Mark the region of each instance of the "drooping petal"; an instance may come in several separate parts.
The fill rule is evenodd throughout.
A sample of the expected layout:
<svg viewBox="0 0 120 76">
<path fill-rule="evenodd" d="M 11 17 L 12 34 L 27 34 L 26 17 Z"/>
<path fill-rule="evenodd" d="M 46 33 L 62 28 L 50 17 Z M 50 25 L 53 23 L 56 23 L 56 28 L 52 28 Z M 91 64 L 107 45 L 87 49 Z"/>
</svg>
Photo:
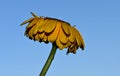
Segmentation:
<svg viewBox="0 0 120 76">
<path fill-rule="evenodd" d="M 37 21 L 32 27 L 28 28 L 26 28 L 27 30 L 26 31 L 26 35 L 28 33 L 29 36 L 33 38 L 32 36 L 36 35 L 38 30 L 38 25 L 37 25 L 39 21 L 38 19 Z"/>
<path fill-rule="evenodd" d="M 34 18 L 34 17 L 31 18 L 25 21 L 20 24 L 21 26 L 27 23 L 32 21 Z"/>
<path fill-rule="evenodd" d="M 48 37 L 44 34 L 43 39 L 44 42 L 47 42 L 48 41 Z"/>
<path fill-rule="evenodd" d="M 76 45 L 75 47 L 71 48 L 68 49 L 70 50 L 66 53 L 71 53 L 75 54 L 77 49 L 78 49 Z"/>
<path fill-rule="evenodd" d="M 78 30 L 73 27 L 74 31 L 74 33 L 76 33 L 75 37 L 76 35 L 76 39 L 78 46 L 79 46 L 83 45 L 83 47 L 80 48 L 84 49 L 84 44 L 83 38 L 82 37 L 78 31 Z"/>
<path fill-rule="evenodd" d="M 36 41 L 40 41 L 39 34 L 36 34 L 34 40 Z"/>
<path fill-rule="evenodd" d="M 38 31 L 40 32 L 44 32 L 44 31 L 46 28 L 49 22 L 50 21 L 46 19 L 46 20 L 43 18 L 42 18 L 40 23 L 39 24 Z"/>
<path fill-rule="evenodd" d="M 70 31 L 69 28 L 70 30 L 70 25 L 68 23 L 62 22 L 61 21 L 62 25 L 62 28 L 64 32 L 66 35 L 70 35 Z"/>
<path fill-rule="evenodd" d="M 57 38 L 56 43 L 59 49 L 62 50 L 64 47 L 62 43 L 61 45 L 60 39 L 61 38 Z"/>
<path fill-rule="evenodd" d="M 47 33 L 51 33 L 55 28 L 56 26 L 57 20 L 50 20 L 46 28 L 45 29 L 46 34 Z"/>
<path fill-rule="evenodd" d="M 36 35 L 38 30 L 38 26 L 36 25 L 34 26 L 33 35 Z"/>
<path fill-rule="evenodd" d="M 65 48 L 69 47 L 72 43 L 69 41 L 65 44 L 63 44 L 64 49 Z"/>
<path fill-rule="evenodd" d="M 59 34 L 60 40 L 60 42 L 63 44 L 67 44 L 68 40 L 67 36 L 65 35 L 61 27 L 60 30 Z"/>
<path fill-rule="evenodd" d="M 62 50 L 64 48 L 62 43 L 61 42 L 62 33 L 61 35 L 62 30 L 61 27 L 61 23 L 59 21 L 57 24 L 59 27 L 59 28 L 58 32 L 59 30 L 58 35 L 56 41 L 56 43 L 60 50 Z M 56 26 L 56 28 L 57 28 L 57 27 Z"/>
<path fill-rule="evenodd" d="M 43 33 L 39 33 L 39 37 L 42 41 L 45 34 L 44 31 Z"/>
<path fill-rule="evenodd" d="M 77 47 L 78 47 L 76 43 L 76 41 L 70 45 L 68 49 L 67 54 L 70 53 L 76 53 Z"/>
<path fill-rule="evenodd" d="M 33 37 L 34 34 L 33 34 L 36 27 L 34 25 L 32 28 L 25 32 L 29 32 L 25 34 L 27 35 L 27 36 L 33 39 L 34 39 L 34 35 Z"/>
<path fill-rule="evenodd" d="M 55 42 L 59 34 L 58 35 L 59 31 L 59 30 L 61 26 L 60 22 L 57 22 L 55 27 L 56 27 L 54 31 L 48 36 L 48 41 L 53 42 Z"/>
<path fill-rule="evenodd" d="M 28 29 L 35 25 L 39 19 L 38 18 L 34 18 L 28 25 L 26 28 L 27 29 Z"/>
<path fill-rule="evenodd" d="M 68 37 L 69 41 L 73 43 L 75 40 L 75 33 L 73 32 L 73 28 L 71 26 L 69 30 L 70 30 L 70 36 Z"/>
</svg>

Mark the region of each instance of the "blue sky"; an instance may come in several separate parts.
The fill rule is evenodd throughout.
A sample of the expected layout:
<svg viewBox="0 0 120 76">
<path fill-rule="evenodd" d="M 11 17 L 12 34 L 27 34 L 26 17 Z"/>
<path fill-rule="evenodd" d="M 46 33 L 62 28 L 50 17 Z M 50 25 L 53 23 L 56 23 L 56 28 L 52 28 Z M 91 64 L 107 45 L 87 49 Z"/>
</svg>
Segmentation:
<svg viewBox="0 0 120 76">
<path fill-rule="evenodd" d="M 120 76 L 120 34 L 119 36 L 120 30 L 120 1 L 118 0 L 64 0 L 12 0 L 3 0 L 1 1 L 0 2 L 0 26 L 1 24 L 0 33 L 0 76 L 38 76 L 48 56 L 51 49 L 51 43 L 47 44 L 36 42 L 33 41 L 24 36 L 25 26 L 21 27 L 20 26 L 21 23 L 25 20 L 31 17 L 32 17 L 30 13 L 30 12 L 34 12 L 38 15 L 44 16 L 53 17 L 64 20 L 68 22 L 72 25 L 76 25 L 76 27 L 81 33 L 84 39 L 85 43 L 85 50 L 83 51 L 82 52 L 79 48 L 76 54 L 72 54 L 66 55 L 66 53 L 67 49 L 61 50 L 58 49 L 54 60 L 49 70 L 46 75 L 47 76 Z"/>
</svg>

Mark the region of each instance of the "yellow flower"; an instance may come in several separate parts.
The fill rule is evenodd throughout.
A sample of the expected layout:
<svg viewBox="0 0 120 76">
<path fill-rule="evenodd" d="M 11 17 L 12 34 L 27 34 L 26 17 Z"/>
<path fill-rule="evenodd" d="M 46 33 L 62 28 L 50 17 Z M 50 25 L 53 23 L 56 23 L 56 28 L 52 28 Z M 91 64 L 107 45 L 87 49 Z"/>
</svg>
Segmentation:
<svg viewBox="0 0 120 76">
<path fill-rule="evenodd" d="M 65 49 L 63 48 L 68 48 L 67 54 L 68 53 L 76 53 L 76 51 L 79 47 L 83 49 L 84 49 L 84 45 L 85 47 L 83 39 L 79 32 L 76 28 L 71 26 L 69 23 L 58 19 L 46 17 L 37 16 L 33 13 L 32 12 L 33 17 L 23 22 L 21 25 L 23 25 L 27 23 L 28 23 L 27 27 L 26 28 L 25 35 L 31 39 L 36 41 L 48 43 L 48 42 L 55 43 L 60 50 Z"/>
</svg>

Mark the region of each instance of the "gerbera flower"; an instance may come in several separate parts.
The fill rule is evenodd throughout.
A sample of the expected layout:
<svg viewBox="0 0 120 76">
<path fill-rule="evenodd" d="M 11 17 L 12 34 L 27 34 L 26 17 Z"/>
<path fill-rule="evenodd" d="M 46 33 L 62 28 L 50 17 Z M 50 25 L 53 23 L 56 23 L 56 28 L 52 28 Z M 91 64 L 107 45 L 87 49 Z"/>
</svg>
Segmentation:
<svg viewBox="0 0 120 76">
<path fill-rule="evenodd" d="M 28 23 L 27 27 L 26 28 L 25 35 L 31 39 L 36 41 L 48 43 L 48 42 L 55 43 L 56 43 L 57 47 L 61 50 L 65 48 L 68 48 L 68 52 L 67 53 L 71 52 L 72 53 L 76 53 L 76 51 L 78 48 L 79 47 L 83 49 L 84 49 L 84 42 L 82 37 L 79 32 L 76 28 L 71 26 L 69 23 L 62 20 L 57 19 L 53 18 L 45 17 L 39 16 L 41 17 L 34 15 L 36 14 L 32 13 L 33 17 L 23 22 L 21 25 L 23 25 L 27 23 Z"/>
<path fill-rule="evenodd" d="M 30 13 L 34 16 L 33 17 L 23 22 L 21 25 L 23 25 L 27 23 L 29 24 L 26 27 L 25 35 L 31 39 L 35 41 L 43 42 L 47 43 L 51 42 L 53 45 L 51 52 L 46 63 L 41 72 L 39 76 L 45 76 L 46 73 L 53 59 L 57 49 L 58 47 L 61 50 L 65 48 L 68 48 L 67 54 L 70 53 L 76 53 L 76 51 L 79 47 L 83 50 L 85 45 L 82 37 L 78 30 L 74 27 L 69 24 L 68 22 L 54 18 L 40 16 L 40 17 L 34 14 L 34 13 Z"/>
</svg>

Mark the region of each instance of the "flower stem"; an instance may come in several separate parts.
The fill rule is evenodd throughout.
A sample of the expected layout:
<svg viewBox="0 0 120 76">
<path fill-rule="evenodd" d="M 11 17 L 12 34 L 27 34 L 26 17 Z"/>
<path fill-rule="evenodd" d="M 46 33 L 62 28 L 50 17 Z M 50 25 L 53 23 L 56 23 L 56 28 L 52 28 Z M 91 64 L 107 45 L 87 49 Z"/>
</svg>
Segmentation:
<svg viewBox="0 0 120 76">
<path fill-rule="evenodd" d="M 45 75 L 47 72 L 53 60 L 57 49 L 57 45 L 53 43 L 51 51 L 47 60 L 40 74 L 38 75 L 41 76 L 45 76 Z"/>
</svg>

